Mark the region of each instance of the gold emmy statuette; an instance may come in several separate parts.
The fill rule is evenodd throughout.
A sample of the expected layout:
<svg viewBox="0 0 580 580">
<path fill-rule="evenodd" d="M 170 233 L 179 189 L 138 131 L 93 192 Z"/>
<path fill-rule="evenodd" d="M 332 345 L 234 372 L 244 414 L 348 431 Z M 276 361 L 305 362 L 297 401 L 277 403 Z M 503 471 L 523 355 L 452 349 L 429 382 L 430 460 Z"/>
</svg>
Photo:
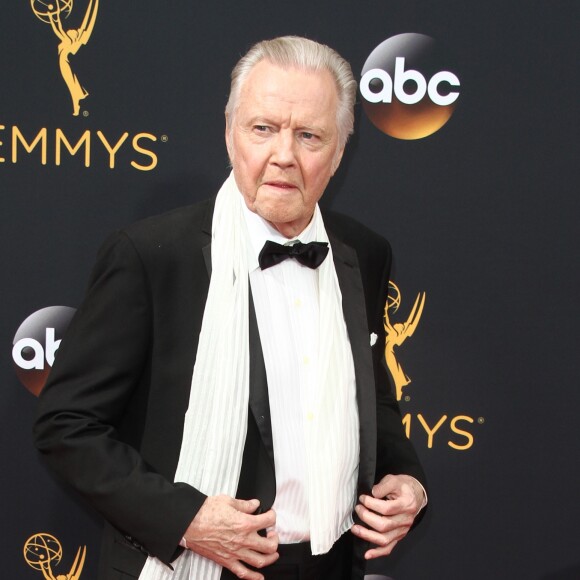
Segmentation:
<svg viewBox="0 0 580 580">
<path fill-rule="evenodd" d="M 41 571 L 45 580 L 79 580 L 84 566 L 86 555 L 86 546 L 79 547 L 70 571 L 66 574 L 59 574 L 55 576 L 52 570 L 52 565 L 56 566 L 60 563 L 62 556 L 62 547 L 59 541 L 52 535 L 45 533 L 41 533 L 31 536 L 25 543 L 23 551 L 25 562 L 32 568 L 36 570 Z"/>
<path fill-rule="evenodd" d="M 73 8 L 73 0 L 30 0 L 33 12 L 41 21 L 50 25 L 54 33 L 60 41 L 58 47 L 59 65 L 62 76 L 69 90 L 73 105 L 73 115 L 78 116 L 80 111 L 80 101 L 88 96 L 88 92 L 82 86 L 77 77 L 73 72 L 69 60 L 70 55 L 76 55 L 80 47 L 88 43 L 94 27 L 100 0 L 89 0 L 86 12 L 80 28 L 64 30 L 63 20 L 69 17 Z"/>
<path fill-rule="evenodd" d="M 412 381 L 405 373 L 396 358 L 394 350 L 396 346 L 401 346 L 406 339 L 412 336 L 419 323 L 424 308 L 426 295 L 424 292 L 418 294 L 411 312 L 405 323 L 391 323 L 389 317 L 389 309 L 394 314 L 399 308 L 401 301 L 401 295 L 397 286 L 393 282 L 389 282 L 389 290 L 390 290 L 384 310 L 384 328 L 386 332 L 385 347 L 385 357 L 388 368 L 395 384 L 397 401 L 401 401 L 403 388 Z"/>
</svg>

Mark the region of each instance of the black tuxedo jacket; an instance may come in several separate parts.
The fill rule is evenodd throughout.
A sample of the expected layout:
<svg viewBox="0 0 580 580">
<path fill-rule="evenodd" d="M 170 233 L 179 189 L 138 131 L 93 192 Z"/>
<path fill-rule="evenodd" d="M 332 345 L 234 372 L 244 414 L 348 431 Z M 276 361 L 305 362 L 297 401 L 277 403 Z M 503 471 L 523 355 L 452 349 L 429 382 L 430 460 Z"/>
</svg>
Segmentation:
<svg viewBox="0 0 580 580">
<path fill-rule="evenodd" d="M 107 520 L 102 548 L 99 579 L 137 577 L 148 553 L 168 563 L 177 555 L 176 546 L 205 499 L 204 494 L 184 483 L 173 482 L 180 449 L 185 411 L 188 407 L 191 379 L 210 276 L 210 239 L 213 201 L 208 201 L 139 222 L 111 236 L 101 248 L 85 298 L 63 340 L 47 384 L 41 396 L 35 428 L 36 445 L 54 471 L 87 499 Z M 330 214 L 324 216 L 343 298 L 343 308 L 354 358 L 360 426 L 360 455 L 358 493 L 369 493 L 372 485 L 387 473 L 408 473 L 424 483 L 424 476 L 414 451 L 403 430 L 396 400 L 391 393 L 383 360 L 384 331 L 382 321 L 391 258 L 389 245 L 384 239 L 345 216 Z M 250 308 L 250 390 L 248 431 L 237 498 L 258 498 L 264 511 L 271 507 L 275 494 L 273 450 L 266 377 L 255 316 Z M 362 579 L 364 572 L 364 543 L 355 539 L 352 580 Z M 375 347 L 369 346 L 372 332 L 379 335 Z"/>
</svg>

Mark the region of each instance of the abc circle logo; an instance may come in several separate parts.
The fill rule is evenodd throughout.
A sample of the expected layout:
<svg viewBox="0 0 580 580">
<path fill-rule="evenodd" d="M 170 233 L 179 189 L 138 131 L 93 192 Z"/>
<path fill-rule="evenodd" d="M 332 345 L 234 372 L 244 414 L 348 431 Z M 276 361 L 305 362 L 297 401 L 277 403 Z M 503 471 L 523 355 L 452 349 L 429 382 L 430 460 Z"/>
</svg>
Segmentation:
<svg viewBox="0 0 580 580">
<path fill-rule="evenodd" d="M 395 138 L 408 140 L 421 139 L 434 133 L 447 123 L 455 109 L 455 104 L 459 96 L 460 81 L 456 74 L 448 70 L 448 59 L 430 36 L 414 33 L 405 33 L 389 38 L 376 47 L 367 59 L 363 67 L 360 88 L 363 109 L 373 124 L 383 132 Z"/>
<path fill-rule="evenodd" d="M 60 345 L 63 336 L 75 312 L 74 308 L 63 306 L 51 306 L 37 311 L 24 320 L 18 329 L 13 340 L 12 356 L 17 377 L 20 381 L 31 393 L 38 396 L 44 387 L 48 374 L 54 363 L 55 355 Z"/>
</svg>

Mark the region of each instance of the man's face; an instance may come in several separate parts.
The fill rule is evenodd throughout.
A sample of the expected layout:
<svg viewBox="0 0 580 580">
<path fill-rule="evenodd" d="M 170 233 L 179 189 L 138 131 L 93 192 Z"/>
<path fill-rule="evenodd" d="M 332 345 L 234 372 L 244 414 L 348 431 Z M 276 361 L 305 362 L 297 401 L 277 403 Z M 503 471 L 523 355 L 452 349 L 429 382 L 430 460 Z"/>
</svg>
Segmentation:
<svg viewBox="0 0 580 580">
<path fill-rule="evenodd" d="M 284 69 L 262 60 L 253 68 L 241 89 L 238 108 L 233 119 L 226 119 L 226 142 L 236 181 L 248 208 L 262 217 L 288 238 L 298 234 L 308 225 L 317 203 L 340 162 L 343 150 L 339 148 L 336 122 L 337 92 L 333 78 L 328 71 L 306 71 L 295 68 Z"/>
</svg>

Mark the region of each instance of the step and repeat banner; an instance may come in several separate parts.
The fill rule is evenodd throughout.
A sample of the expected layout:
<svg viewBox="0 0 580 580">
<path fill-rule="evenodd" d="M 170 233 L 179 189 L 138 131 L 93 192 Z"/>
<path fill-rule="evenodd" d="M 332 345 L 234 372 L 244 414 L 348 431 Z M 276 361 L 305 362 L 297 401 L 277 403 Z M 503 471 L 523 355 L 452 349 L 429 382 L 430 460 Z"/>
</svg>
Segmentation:
<svg viewBox="0 0 580 580">
<path fill-rule="evenodd" d="M 81 300 L 97 248 L 109 232 L 138 219 L 213 196 L 228 173 L 223 117 L 232 66 L 255 41 L 286 34 L 304 35 L 335 47 L 351 64 L 359 85 L 355 133 L 322 204 L 353 216 L 390 240 L 396 257 L 385 313 L 385 358 L 400 405 L 404 427 L 417 448 L 430 482 L 430 505 L 422 524 L 387 558 L 371 563 L 368 571 L 398 580 L 580 579 L 579 488 L 578 275 L 578 37 L 579 8 L 577 1 L 482 2 L 388 0 L 357 2 L 353 0 L 204 2 L 145 0 L 14 0 L 4 3 L 0 24 L 0 159 L 2 290 L 0 422 L 2 433 L 0 566 L 3 578 L 91 580 L 96 576 L 102 522 L 99 517 L 46 471 L 32 445 L 31 428 L 36 403 L 69 322 Z"/>
</svg>

